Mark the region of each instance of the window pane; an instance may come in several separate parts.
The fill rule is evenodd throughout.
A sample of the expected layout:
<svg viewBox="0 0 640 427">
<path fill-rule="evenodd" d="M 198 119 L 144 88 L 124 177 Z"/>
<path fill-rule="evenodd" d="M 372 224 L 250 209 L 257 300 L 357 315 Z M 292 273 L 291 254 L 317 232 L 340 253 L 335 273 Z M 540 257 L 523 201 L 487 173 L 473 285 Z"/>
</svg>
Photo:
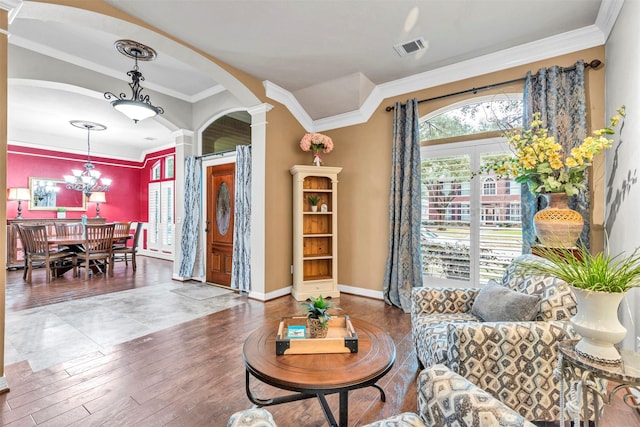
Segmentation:
<svg viewBox="0 0 640 427">
<path fill-rule="evenodd" d="M 470 158 L 468 154 L 458 156 L 447 156 L 423 159 L 422 164 L 422 219 L 421 238 L 424 274 L 435 277 L 463 280 L 470 280 L 470 221 L 469 208 Z"/>
<path fill-rule="evenodd" d="M 503 144 L 497 138 L 492 142 L 442 144 L 432 147 L 422 147 L 422 215 L 421 244 L 423 263 L 423 275 L 431 277 L 431 282 L 445 286 L 463 282 L 474 286 L 484 284 L 490 279 L 499 279 L 508 263 L 522 251 L 520 192 L 519 185 L 507 180 L 498 179 L 495 175 L 484 175 L 471 179 L 471 170 L 478 170 L 481 164 L 494 157 L 506 155 Z"/>
<path fill-rule="evenodd" d="M 522 253 L 522 234 L 520 212 L 520 197 L 519 184 L 507 179 L 498 179 L 493 175 L 483 177 L 483 190 L 480 200 L 481 209 L 480 226 L 480 280 L 482 284 L 491 279 L 499 280 L 503 273 L 505 266 L 515 257 Z M 489 161 L 494 158 L 508 156 L 510 152 L 483 153 L 479 158 L 482 163 Z"/>
<path fill-rule="evenodd" d="M 151 181 L 160 180 L 161 175 L 160 173 L 161 165 L 159 161 L 152 166 L 151 173 Z"/>
<path fill-rule="evenodd" d="M 169 179 L 174 178 L 174 158 L 175 157 L 171 156 L 165 159 L 165 179 Z"/>
<path fill-rule="evenodd" d="M 500 130 L 521 126 L 522 110 L 522 99 L 511 99 L 507 98 L 500 100 L 492 99 L 455 107 L 420 122 L 420 135 L 422 141 L 469 135 Z"/>
<path fill-rule="evenodd" d="M 161 242 L 163 246 L 171 246 L 173 239 L 173 207 L 174 203 L 173 196 L 173 181 L 161 182 L 161 203 L 162 209 L 161 207 L 160 217 L 162 236 Z"/>
<path fill-rule="evenodd" d="M 148 185 L 149 190 L 148 211 L 148 220 L 147 243 L 152 247 L 157 246 L 158 242 L 160 218 L 160 188 L 158 183 L 152 183 Z"/>
<path fill-rule="evenodd" d="M 209 125 L 202 133 L 202 154 L 221 153 L 233 151 L 237 145 L 251 145 L 251 117 L 249 113 L 245 111 L 238 111 L 226 115 L 218 119 Z"/>
</svg>

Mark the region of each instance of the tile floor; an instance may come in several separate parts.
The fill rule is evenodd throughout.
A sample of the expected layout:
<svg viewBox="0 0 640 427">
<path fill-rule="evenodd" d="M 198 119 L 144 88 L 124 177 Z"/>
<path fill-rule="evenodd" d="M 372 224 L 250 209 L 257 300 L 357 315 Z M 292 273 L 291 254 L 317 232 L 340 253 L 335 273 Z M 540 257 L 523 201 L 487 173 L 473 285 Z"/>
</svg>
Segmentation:
<svg viewBox="0 0 640 427">
<path fill-rule="evenodd" d="M 243 299 L 234 292 L 204 284 L 168 282 L 146 287 L 102 295 L 19 311 L 6 313 L 5 352 L 5 365 L 28 359 L 33 371 L 38 371 L 92 352 L 98 351 L 123 342 L 244 303 Z"/>
</svg>

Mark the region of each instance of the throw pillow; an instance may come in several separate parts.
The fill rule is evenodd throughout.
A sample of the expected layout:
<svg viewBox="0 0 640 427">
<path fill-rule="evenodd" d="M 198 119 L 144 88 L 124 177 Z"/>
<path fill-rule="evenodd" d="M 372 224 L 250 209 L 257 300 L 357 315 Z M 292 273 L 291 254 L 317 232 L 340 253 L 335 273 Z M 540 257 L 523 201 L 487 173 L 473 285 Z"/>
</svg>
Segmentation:
<svg viewBox="0 0 640 427">
<path fill-rule="evenodd" d="M 471 312 L 485 322 L 531 321 L 535 318 L 539 310 L 540 300 L 540 295 L 529 295 L 517 292 L 491 281 L 481 289 L 477 295 L 474 301 Z"/>
</svg>

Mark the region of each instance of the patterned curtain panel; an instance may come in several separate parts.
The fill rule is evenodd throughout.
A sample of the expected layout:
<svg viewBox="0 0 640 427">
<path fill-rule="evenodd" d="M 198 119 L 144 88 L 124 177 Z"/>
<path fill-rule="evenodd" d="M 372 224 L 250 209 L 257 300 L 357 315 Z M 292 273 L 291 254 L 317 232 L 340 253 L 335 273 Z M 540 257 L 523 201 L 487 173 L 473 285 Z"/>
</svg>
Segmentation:
<svg viewBox="0 0 640 427">
<path fill-rule="evenodd" d="M 186 158 L 185 165 L 184 211 L 183 218 L 181 242 L 181 252 L 179 262 L 179 277 L 190 277 L 199 276 L 203 275 L 201 263 L 196 268 L 196 259 L 199 252 L 198 248 L 201 204 L 201 164 L 200 160 L 193 156 Z"/>
<path fill-rule="evenodd" d="M 251 151 L 250 146 L 242 145 L 236 147 L 236 161 L 235 194 L 234 202 L 235 206 L 234 219 L 234 226 L 232 264 L 231 287 L 245 292 L 249 292 L 251 283 L 251 277 L 250 262 L 251 256 L 250 237 L 251 231 L 250 227 L 251 215 Z"/>
<path fill-rule="evenodd" d="M 412 288 L 421 286 L 422 282 L 421 250 L 420 243 L 421 207 L 420 139 L 419 134 L 419 116 L 417 99 L 412 99 L 404 105 L 396 102 L 394 113 L 392 167 L 390 188 L 389 211 L 390 218 L 388 251 L 383 288 L 385 303 L 402 308 L 406 312 L 410 312 L 411 301 L 410 297 Z"/>
<path fill-rule="evenodd" d="M 569 152 L 571 148 L 580 145 L 587 134 L 586 115 L 586 99 L 584 85 L 584 61 L 578 61 L 575 66 L 564 69 L 558 66 L 540 69 L 534 76 L 529 71 L 525 79 L 523 110 L 523 122 L 526 127 L 532 121 L 532 117 L 535 112 L 540 112 L 543 125 L 548 128 L 550 133 L 563 147 L 563 152 Z M 532 195 L 525 183 L 522 189 L 523 253 L 531 253 L 531 247 L 535 242 L 535 235 L 533 225 L 533 217 L 537 211 L 544 207 L 544 200 Z M 589 202 L 590 192 L 587 186 L 587 190 L 571 198 L 569 206 L 577 211 L 584 217 L 585 225 L 581 238 L 583 244 L 589 247 L 589 227 L 590 209 Z"/>
</svg>

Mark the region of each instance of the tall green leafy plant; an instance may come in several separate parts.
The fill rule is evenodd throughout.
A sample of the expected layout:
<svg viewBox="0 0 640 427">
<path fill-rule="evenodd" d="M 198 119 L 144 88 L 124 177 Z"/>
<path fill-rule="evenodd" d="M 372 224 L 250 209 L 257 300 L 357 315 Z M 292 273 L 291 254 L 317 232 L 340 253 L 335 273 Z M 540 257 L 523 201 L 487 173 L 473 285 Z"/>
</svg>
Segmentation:
<svg viewBox="0 0 640 427">
<path fill-rule="evenodd" d="M 640 248 L 636 248 L 629 256 L 618 255 L 613 257 L 608 253 L 601 252 L 594 255 L 584 247 L 579 247 L 577 251 L 564 248 L 542 248 L 539 253 L 545 260 L 527 261 L 521 261 L 520 266 L 529 272 L 555 276 L 563 280 L 570 285 L 583 290 L 613 293 L 623 293 L 634 287 L 640 286 Z"/>
</svg>

